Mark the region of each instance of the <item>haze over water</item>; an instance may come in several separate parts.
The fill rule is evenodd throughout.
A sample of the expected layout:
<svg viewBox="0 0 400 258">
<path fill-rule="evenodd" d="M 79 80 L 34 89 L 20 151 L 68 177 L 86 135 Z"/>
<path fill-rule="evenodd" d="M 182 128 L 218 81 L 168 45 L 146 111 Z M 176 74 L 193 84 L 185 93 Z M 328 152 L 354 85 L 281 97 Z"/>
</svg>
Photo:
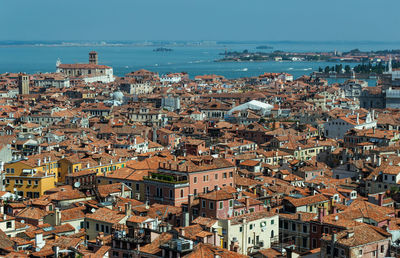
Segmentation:
<svg viewBox="0 0 400 258">
<path fill-rule="evenodd" d="M 295 78 L 309 74 L 320 67 L 336 64 L 332 62 L 215 62 L 213 61 L 222 57 L 219 53 L 226 51 L 242 51 L 247 48 L 250 52 L 259 51 L 264 52 L 277 50 L 306 52 L 311 51 L 348 51 L 355 48 L 362 50 L 400 49 L 400 43 L 352 42 L 313 43 L 309 42 L 281 42 L 261 43 L 240 43 L 218 44 L 206 46 L 187 46 L 169 47 L 173 52 L 153 52 L 154 46 L 125 46 L 65 47 L 59 46 L 51 47 L 29 46 L 22 46 L 0 47 L 0 73 L 9 72 L 25 72 L 30 74 L 40 72 L 55 72 L 55 65 L 58 58 L 64 63 L 88 63 L 88 51 L 94 50 L 99 53 L 99 63 L 114 67 L 114 74 L 118 76 L 143 68 L 163 74 L 171 72 L 187 72 L 191 76 L 206 74 L 216 74 L 231 78 L 256 76 L 266 72 L 285 72 L 293 74 Z M 273 46 L 273 50 L 257 50 L 256 46 L 265 45 Z M 349 63 L 352 67 L 355 63 Z"/>
</svg>

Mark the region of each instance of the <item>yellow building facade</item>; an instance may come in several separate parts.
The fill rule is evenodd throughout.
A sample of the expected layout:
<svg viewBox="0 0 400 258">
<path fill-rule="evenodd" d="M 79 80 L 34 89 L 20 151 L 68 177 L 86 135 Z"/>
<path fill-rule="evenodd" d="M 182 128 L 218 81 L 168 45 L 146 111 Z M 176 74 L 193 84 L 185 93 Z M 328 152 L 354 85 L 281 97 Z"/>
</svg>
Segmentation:
<svg viewBox="0 0 400 258">
<path fill-rule="evenodd" d="M 4 168 L 6 173 L 5 177 L 6 181 L 6 190 L 12 193 L 16 194 L 21 197 L 36 198 L 43 196 L 44 192 L 56 186 L 57 179 L 58 165 L 56 161 L 48 162 L 44 164 L 40 162 L 36 163 L 36 164 L 31 161 L 27 160 L 23 160 L 19 161 L 6 163 Z"/>
</svg>

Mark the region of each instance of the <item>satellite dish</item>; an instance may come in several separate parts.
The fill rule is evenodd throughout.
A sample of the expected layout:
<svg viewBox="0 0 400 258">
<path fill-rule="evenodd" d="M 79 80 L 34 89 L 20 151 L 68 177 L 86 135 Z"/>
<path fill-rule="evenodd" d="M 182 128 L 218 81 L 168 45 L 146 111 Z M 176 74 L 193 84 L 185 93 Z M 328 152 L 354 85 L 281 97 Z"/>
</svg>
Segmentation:
<svg viewBox="0 0 400 258">
<path fill-rule="evenodd" d="M 81 184 L 79 183 L 81 182 L 75 182 L 74 185 L 75 188 L 79 188 Z"/>
<path fill-rule="evenodd" d="M 97 210 L 93 208 L 91 210 L 92 214 L 93 213 Z"/>
<path fill-rule="evenodd" d="M 26 222 L 23 220 L 19 221 L 23 224 Z"/>
</svg>

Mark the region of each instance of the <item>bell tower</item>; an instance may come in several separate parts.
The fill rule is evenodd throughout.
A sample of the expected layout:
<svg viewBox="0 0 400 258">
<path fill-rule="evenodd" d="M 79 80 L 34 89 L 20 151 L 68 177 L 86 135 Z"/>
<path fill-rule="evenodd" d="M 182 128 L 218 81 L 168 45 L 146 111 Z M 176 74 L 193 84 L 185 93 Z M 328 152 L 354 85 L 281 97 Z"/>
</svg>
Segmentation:
<svg viewBox="0 0 400 258">
<path fill-rule="evenodd" d="M 97 52 L 93 51 L 92 50 L 89 54 L 89 64 L 93 64 L 98 65 L 98 56 Z"/>
<path fill-rule="evenodd" d="M 20 73 L 18 76 L 18 82 L 19 94 L 26 95 L 26 94 L 30 94 L 30 90 L 29 85 L 30 84 L 29 77 L 28 75 Z"/>
</svg>

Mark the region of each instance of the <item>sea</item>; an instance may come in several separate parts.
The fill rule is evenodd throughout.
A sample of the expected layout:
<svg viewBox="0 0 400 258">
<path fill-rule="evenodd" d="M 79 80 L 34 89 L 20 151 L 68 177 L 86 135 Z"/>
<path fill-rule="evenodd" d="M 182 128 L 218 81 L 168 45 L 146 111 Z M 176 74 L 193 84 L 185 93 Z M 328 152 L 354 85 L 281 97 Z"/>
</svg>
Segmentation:
<svg viewBox="0 0 400 258">
<path fill-rule="evenodd" d="M 227 78 L 235 78 L 257 76 L 266 72 L 283 72 L 290 73 L 296 78 L 304 75 L 308 75 L 322 67 L 335 65 L 335 62 L 317 62 L 287 61 L 277 62 L 273 61 L 259 62 L 215 62 L 215 60 L 222 58 L 225 51 L 240 51 L 247 50 L 251 52 L 257 51 L 266 52 L 278 50 L 285 51 L 307 52 L 314 51 L 347 51 L 357 48 L 361 50 L 377 50 L 400 49 L 400 42 L 300 42 L 283 41 L 279 42 L 212 42 L 192 44 L 167 45 L 174 51 L 166 52 L 158 52 L 152 51 L 159 46 L 150 44 L 144 45 L 113 45 L 97 44 L 88 46 L 54 45 L 14 45 L 0 46 L 0 73 L 11 72 L 24 72 L 29 74 L 55 72 L 56 68 L 56 62 L 59 58 L 62 63 L 88 63 L 88 52 L 93 50 L 99 53 L 99 63 L 113 67 L 115 75 L 120 76 L 139 69 L 145 69 L 163 74 L 178 72 L 187 72 L 191 78 L 197 75 L 214 74 L 221 75 Z M 273 48 L 269 50 L 257 50 L 256 46 L 267 45 Z M 332 79 L 328 82 L 342 82 L 346 79 Z M 375 86 L 376 80 L 368 80 L 370 86 Z M 356 63 L 345 63 L 355 67 Z"/>
</svg>

